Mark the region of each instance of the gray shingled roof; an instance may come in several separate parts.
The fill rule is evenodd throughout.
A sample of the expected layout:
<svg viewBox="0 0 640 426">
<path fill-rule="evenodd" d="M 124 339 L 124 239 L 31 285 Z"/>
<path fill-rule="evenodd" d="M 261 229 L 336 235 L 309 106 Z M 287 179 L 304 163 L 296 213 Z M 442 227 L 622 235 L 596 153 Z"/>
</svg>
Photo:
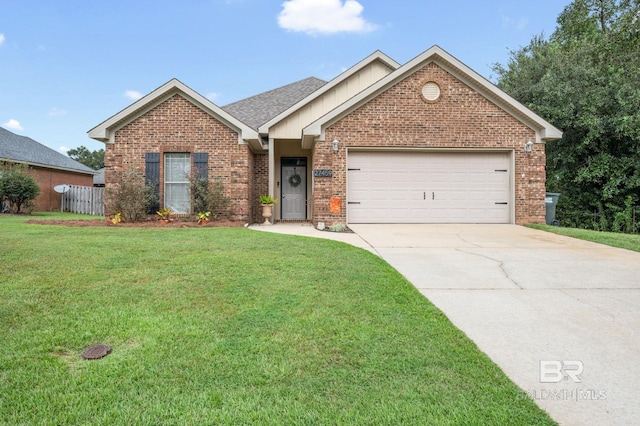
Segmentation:
<svg viewBox="0 0 640 426">
<path fill-rule="evenodd" d="M 267 122 L 323 86 L 326 82 L 315 77 L 312 77 L 293 83 L 235 102 L 222 107 L 222 109 L 254 129 Z"/>
<path fill-rule="evenodd" d="M 90 174 L 94 174 L 94 170 L 30 138 L 18 135 L 0 127 L 0 161 L 10 161 L 78 172 Z"/>
<path fill-rule="evenodd" d="M 97 170 L 95 173 L 93 180 L 93 184 L 96 185 L 105 185 L 105 169 L 104 167 L 102 168 Z"/>
</svg>

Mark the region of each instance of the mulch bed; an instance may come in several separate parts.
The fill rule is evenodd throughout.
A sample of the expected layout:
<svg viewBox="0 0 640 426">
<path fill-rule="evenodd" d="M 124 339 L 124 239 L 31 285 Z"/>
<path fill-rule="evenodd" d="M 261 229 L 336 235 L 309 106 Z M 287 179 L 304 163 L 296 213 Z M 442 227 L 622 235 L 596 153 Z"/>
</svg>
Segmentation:
<svg viewBox="0 0 640 426">
<path fill-rule="evenodd" d="M 68 220 L 57 220 L 35 219 L 31 219 L 25 222 L 29 224 L 50 225 L 66 226 L 71 227 L 124 227 L 147 228 L 191 228 L 214 227 L 242 227 L 247 223 L 243 221 L 221 220 L 211 221 L 200 224 L 191 220 L 187 220 L 175 219 L 171 222 L 167 223 L 154 219 L 150 219 L 140 222 L 127 223 L 123 222 L 116 224 L 111 223 L 108 219 Z"/>
</svg>

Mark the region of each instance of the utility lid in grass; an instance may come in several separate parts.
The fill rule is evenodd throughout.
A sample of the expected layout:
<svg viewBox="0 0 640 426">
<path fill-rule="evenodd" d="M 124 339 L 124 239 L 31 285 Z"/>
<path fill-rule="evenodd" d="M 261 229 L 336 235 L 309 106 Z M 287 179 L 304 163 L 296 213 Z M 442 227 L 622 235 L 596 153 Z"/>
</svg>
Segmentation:
<svg viewBox="0 0 640 426">
<path fill-rule="evenodd" d="M 111 353 L 111 347 L 105 344 L 97 344 L 89 347 L 84 350 L 81 355 L 84 359 L 91 360 L 100 359 L 106 356 Z"/>
</svg>

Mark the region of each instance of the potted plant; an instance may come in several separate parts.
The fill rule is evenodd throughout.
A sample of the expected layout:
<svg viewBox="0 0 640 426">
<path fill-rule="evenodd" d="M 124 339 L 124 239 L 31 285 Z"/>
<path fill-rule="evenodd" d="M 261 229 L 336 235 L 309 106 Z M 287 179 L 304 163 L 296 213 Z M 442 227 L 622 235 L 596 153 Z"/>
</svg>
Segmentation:
<svg viewBox="0 0 640 426">
<path fill-rule="evenodd" d="M 262 215 L 265 219 L 264 225 L 272 225 L 269 221 L 273 214 L 273 205 L 277 202 L 272 196 L 268 195 L 260 195 L 259 200 L 263 209 Z"/>
</svg>

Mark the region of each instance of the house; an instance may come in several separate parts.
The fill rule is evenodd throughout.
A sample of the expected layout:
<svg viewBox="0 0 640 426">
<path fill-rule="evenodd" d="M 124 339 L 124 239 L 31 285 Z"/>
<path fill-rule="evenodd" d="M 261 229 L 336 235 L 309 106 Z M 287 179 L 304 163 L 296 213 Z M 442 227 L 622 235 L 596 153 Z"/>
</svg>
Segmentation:
<svg viewBox="0 0 640 426">
<path fill-rule="evenodd" d="M 104 178 L 105 173 L 105 169 L 104 167 L 95 171 L 95 174 L 93 178 L 93 186 L 96 187 L 104 187 L 105 185 L 105 176 Z"/>
<path fill-rule="evenodd" d="M 38 211 L 59 211 L 61 206 L 61 195 L 54 191 L 54 187 L 61 184 L 65 184 L 85 186 L 93 186 L 94 170 L 30 138 L 12 133 L 4 128 L 0 128 L 0 163 L 24 164 L 28 166 L 32 174 L 36 179 L 41 191 L 40 195 L 35 199 L 35 206 Z"/>
<path fill-rule="evenodd" d="M 133 165 L 144 171 L 147 181 L 156 185 L 161 204 L 178 212 L 189 212 L 187 172 L 197 169 L 209 178 L 221 178 L 231 199 L 234 219 L 261 221 L 258 195 L 271 193 L 278 201 L 273 212 L 275 221 L 302 220 L 329 225 L 343 223 L 545 223 L 545 143 L 561 138 L 563 133 L 436 45 L 402 66 L 378 50 L 328 83 L 312 77 L 220 108 L 175 78 L 89 131 L 89 136 L 105 143 L 106 185 L 112 184 L 113 172 Z"/>
</svg>

